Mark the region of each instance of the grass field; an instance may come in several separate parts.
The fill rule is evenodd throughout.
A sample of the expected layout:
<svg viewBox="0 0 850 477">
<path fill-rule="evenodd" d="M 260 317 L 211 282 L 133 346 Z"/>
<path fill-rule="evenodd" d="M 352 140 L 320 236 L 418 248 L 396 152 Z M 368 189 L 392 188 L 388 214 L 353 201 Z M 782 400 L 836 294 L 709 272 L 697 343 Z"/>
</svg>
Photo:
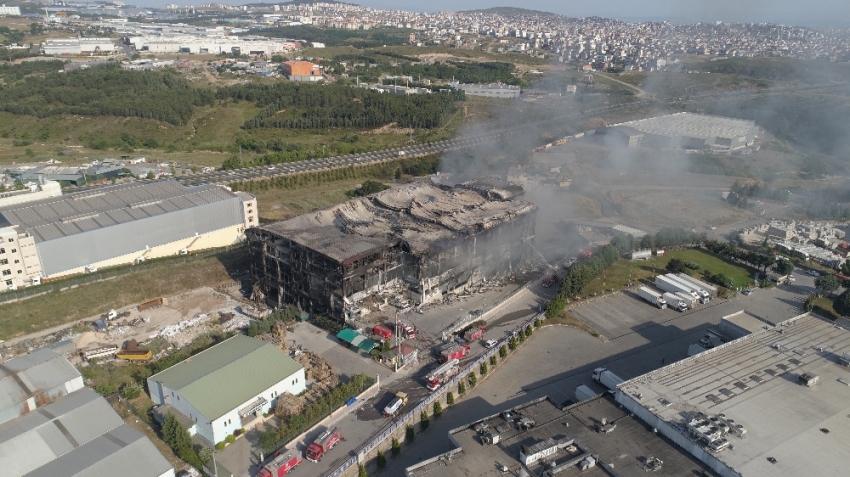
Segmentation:
<svg viewBox="0 0 850 477">
<path fill-rule="evenodd" d="M 286 219 L 314 209 L 326 207 L 348 200 L 345 192 L 353 189 L 363 182 L 363 179 L 330 182 L 318 186 L 291 190 L 285 189 L 278 189 L 253 193 L 257 196 L 259 220 L 263 223 Z"/>
<path fill-rule="evenodd" d="M 736 286 L 744 286 L 754 282 L 753 276 L 754 270 L 743 265 L 730 262 L 704 251 L 697 249 L 686 249 L 670 252 L 655 260 L 643 261 L 633 261 L 621 259 L 595 279 L 582 292 L 585 296 L 611 289 L 624 289 L 630 281 L 641 283 L 651 283 L 656 275 L 666 273 L 666 267 L 669 261 L 674 258 L 697 263 L 700 267 L 698 271 L 688 270 L 692 276 L 702 279 L 701 274 L 703 270 L 708 270 L 713 274 L 721 273 L 733 279 Z"/>
<path fill-rule="evenodd" d="M 816 298 L 813 304 L 813 312 L 821 316 L 834 320 L 841 316 L 834 310 L 833 306 L 834 300 L 829 297 L 822 297 Z"/>
<path fill-rule="evenodd" d="M 223 253 L 216 256 L 189 262 L 163 262 L 162 266 L 144 270 L 105 281 L 0 306 L 0 339 L 4 340 L 56 326 L 81 320 L 113 308 L 118 308 L 150 298 L 172 295 L 204 286 L 216 286 L 230 281 L 228 270 L 245 269 L 247 257 L 245 249 Z"/>
<path fill-rule="evenodd" d="M 220 166 L 224 160 L 237 152 L 236 141 L 238 137 L 263 140 L 276 139 L 298 144 L 308 150 L 317 150 L 338 142 L 344 136 L 355 131 L 359 137 L 356 147 L 371 150 L 404 145 L 410 136 L 395 129 L 388 129 L 379 133 L 362 134 L 360 130 L 338 129 L 304 130 L 280 129 L 259 129 L 247 131 L 240 128 L 245 120 L 255 115 L 257 111 L 255 104 L 243 101 L 198 109 L 192 121 L 185 125 L 175 125 L 150 119 L 110 117 L 57 116 L 40 119 L 32 116 L 23 116 L 0 112 L 0 164 L 42 161 L 54 158 L 66 164 L 88 162 L 92 159 L 112 157 L 126 154 L 146 157 L 150 160 L 186 162 L 203 166 Z M 139 147 L 131 151 L 113 149 L 97 150 L 87 147 L 91 140 L 103 139 L 110 143 L 115 142 L 122 133 L 132 134 L 140 143 L 147 139 L 155 139 L 160 145 L 155 149 Z M 414 139 L 419 142 L 438 141 L 452 136 L 459 125 L 451 122 L 447 127 L 437 130 L 415 130 Z M 16 138 L 26 133 L 32 144 L 24 146 L 14 146 Z M 243 149 L 242 160 L 249 161 L 260 154 Z M 42 140 L 36 139 L 43 135 L 47 138 Z"/>
</svg>

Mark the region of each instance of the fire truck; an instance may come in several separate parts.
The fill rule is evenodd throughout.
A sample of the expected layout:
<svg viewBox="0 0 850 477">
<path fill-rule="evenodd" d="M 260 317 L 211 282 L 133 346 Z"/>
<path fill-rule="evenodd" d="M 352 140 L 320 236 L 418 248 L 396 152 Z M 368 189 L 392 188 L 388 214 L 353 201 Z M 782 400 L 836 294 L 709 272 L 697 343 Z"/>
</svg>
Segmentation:
<svg viewBox="0 0 850 477">
<path fill-rule="evenodd" d="M 459 363 L 457 359 L 453 359 L 448 361 L 429 373 L 425 378 L 426 382 L 426 386 L 429 390 L 433 391 L 437 389 L 442 385 L 446 383 L 453 377 L 457 375 L 459 371 Z"/>
</svg>

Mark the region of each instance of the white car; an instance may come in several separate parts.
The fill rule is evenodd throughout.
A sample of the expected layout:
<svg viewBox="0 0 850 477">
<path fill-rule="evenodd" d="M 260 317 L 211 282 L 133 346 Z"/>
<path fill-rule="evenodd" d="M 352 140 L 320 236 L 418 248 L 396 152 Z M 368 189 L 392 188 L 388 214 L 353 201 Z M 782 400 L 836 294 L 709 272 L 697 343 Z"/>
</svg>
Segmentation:
<svg viewBox="0 0 850 477">
<path fill-rule="evenodd" d="M 819 277 L 820 275 L 820 273 L 814 270 L 809 270 L 807 273 L 812 276 L 815 277 Z"/>
<path fill-rule="evenodd" d="M 489 339 L 484 342 L 484 346 L 488 349 L 491 348 L 497 344 L 497 341 L 493 339 Z"/>
<path fill-rule="evenodd" d="M 791 282 L 795 282 L 795 277 L 793 275 L 789 275 L 788 278 L 789 281 Z"/>
</svg>

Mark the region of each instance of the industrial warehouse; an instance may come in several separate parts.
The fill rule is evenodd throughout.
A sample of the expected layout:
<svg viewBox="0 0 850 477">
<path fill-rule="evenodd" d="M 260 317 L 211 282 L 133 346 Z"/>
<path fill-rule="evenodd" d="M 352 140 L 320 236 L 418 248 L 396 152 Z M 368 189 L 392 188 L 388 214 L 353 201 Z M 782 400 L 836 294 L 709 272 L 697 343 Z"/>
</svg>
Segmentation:
<svg viewBox="0 0 850 477">
<path fill-rule="evenodd" d="M 130 477 L 174 477 L 174 469 L 146 436 L 126 423 L 103 397 L 84 385 L 80 372 L 64 358 L 47 349 L 39 349 L 28 355 L 6 361 L 0 365 L 0 468 L 4 477 L 67 476 L 89 477 L 118 475 Z"/>
<path fill-rule="evenodd" d="M 188 187 L 173 181 L 158 181 L 104 187 L 99 189 L 13 205 L 0 210 L 0 236 L 4 242 L 0 246 L 0 277 L 8 288 L 40 283 L 40 279 L 94 271 L 101 267 L 141 262 L 148 259 L 231 245 L 244 239 L 245 229 L 256 225 L 256 197 L 245 193 L 234 193 L 222 187 L 210 185 Z"/>
<path fill-rule="evenodd" d="M 668 440 L 653 433 L 629 412 L 617 405 L 612 396 L 605 394 L 562 409 L 546 396 L 449 431 L 452 450 L 406 469 L 406 475 L 438 477 L 493 476 L 518 476 L 569 477 L 579 475 L 591 477 L 634 477 L 648 475 L 665 476 L 708 475 L 707 466 L 685 453 Z"/>
<path fill-rule="evenodd" d="M 850 462 L 850 452 L 846 445 L 850 435 L 848 421 L 850 389 L 850 331 L 820 317 L 804 314 L 773 326 L 763 323 L 752 333 L 618 385 L 615 399 L 626 409 L 724 477 L 753 476 L 845 476 Z"/>
<path fill-rule="evenodd" d="M 670 149 L 701 152 L 707 150 L 718 153 L 735 151 L 751 145 L 757 137 L 758 129 L 754 121 L 736 119 L 682 112 L 668 115 L 616 124 L 606 128 L 604 132 L 620 139 L 630 148 L 645 147 L 659 149 Z"/>
<path fill-rule="evenodd" d="M 476 180 L 453 186 L 442 186 L 424 179 L 279 222 L 248 230 L 253 276 L 259 279 L 258 288 L 269 305 L 277 307 L 292 304 L 311 314 L 323 314 L 342 321 L 358 313 L 357 302 L 386 287 L 398 287 L 405 298 L 424 304 L 479 280 L 529 261 L 533 253 L 528 242 L 534 235 L 535 204 L 515 197 L 524 191 L 521 187 L 493 179 Z"/>
</svg>

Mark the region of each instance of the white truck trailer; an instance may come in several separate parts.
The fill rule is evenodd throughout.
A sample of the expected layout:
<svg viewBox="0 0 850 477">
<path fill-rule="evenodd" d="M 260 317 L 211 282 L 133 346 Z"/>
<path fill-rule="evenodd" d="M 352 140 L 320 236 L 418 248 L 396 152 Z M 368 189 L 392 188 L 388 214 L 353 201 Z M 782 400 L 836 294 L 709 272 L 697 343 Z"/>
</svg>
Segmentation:
<svg viewBox="0 0 850 477">
<path fill-rule="evenodd" d="M 697 286 L 689 282 L 683 280 L 679 278 L 674 274 L 668 274 L 663 277 L 669 280 L 682 286 L 688 289 L 690 294 L 699 300 L 700 303 L 708 303 L 710 299 L 710 294 L 704 290 Z"/>
<path fill-rule="evenodd" d="M 677 295 L 683 301 L 689 309 L 693 308 L 701 301 L 691 295 L 680 292 L 678 292 L 673 294 Z"/>
<path fill-rule="evenodd" d="M 592 389 L 585 385 L 578 385 L 575 390 L 575 398 L 576 402 L 580 402 L 594 397 L 597 395 Z"/>
<path fill-rule="evenodd" d="M 684 285 L 677 281 L 669 278 L 665 275 L 660 275 L 655 277 L 655 286 L 660 289 L 666 292 L 675 293 L 680 292 L 690 294 L 696 298 L 699 296 L 688 286 Z"/>
<path fill-rule="evenodd" d="M 684 273 L 680 273 L 675 276 L 683 281 L 693 284 L 704 290 L 709 294 L 711 298 L 715 298 L 717 296 L 718 290 L 716 287 L 709 284 L 705 282 Z"/>
<path fill-rule="evenodd" d="M 660 309 L 663 309 L 667 307 L 667 303 L 662 294 L 650 288 L 646 287 L 638 287 L 638 296 L 653 305 Z"/>
<path fill-rule="evenodd" d="M 595 369 L 593 373 L 593 379 L 607 388 L 612 391 L 616 391 L 616 386 L 623 382 L 624 380 L 605 368 L 601 367 Z"/>
<path fill-rule="evenodd" d="M 674 293 L 667 292 L 662 295 L 669 307 L 678 311 L 685 311 L 689 309 L 687 305 L 681 298 L 681 297 Z"/>
</svg>

